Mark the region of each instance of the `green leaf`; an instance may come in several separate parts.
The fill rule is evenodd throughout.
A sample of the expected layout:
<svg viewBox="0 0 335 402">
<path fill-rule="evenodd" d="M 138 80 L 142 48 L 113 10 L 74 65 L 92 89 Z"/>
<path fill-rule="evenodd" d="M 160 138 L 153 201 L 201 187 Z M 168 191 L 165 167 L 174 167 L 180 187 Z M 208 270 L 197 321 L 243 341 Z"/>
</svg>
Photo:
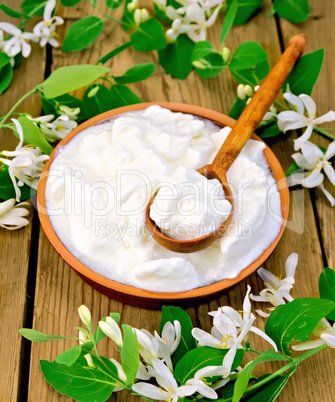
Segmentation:
<svg viewBox="0 0 335 402">
<path fill-rule="evenodd" d="M 254 67 L 258 64 L 265 61 L 268 57 L 266 52 L 258 42 L 253 41 L 249 41 L 243 43 L 237 48 L 232 57 L 231 61 L 229 65 L 229 69 L 231 72 L 236 71 L 247 69 Z"/>
<path fill-rule="evenodd" d="M 324 56 L 324 49 L 320 49 L 316 51 L 303 56 L 299 59 L 297 63 L 289 75 L 286 81 L 283 86 L 283 92 L 287 92 L 287 84 L 289 84 L 291 92 L 297 95 L 304 94 L 311 95 L 314 85 L 320 73 L 323 62 Z"/>
<path fill-rule="evenodd" d="M 113 77 L 118 84 L 127 84 L 137 82 L 145 79 L 152 75 L 156 68 L 156 65 L 153 63 L 142 63 L 144 64 L 139 64 L 127 70 L 126 73 L 121 76 L 113 76 Z"/>
<path fill-rule="evenodd" d="M 16 18 L 27 18 L 26 14 L 24 14 L 14 9 L 3 3 L 1 4 L 0 5 L 0 9 L 4 11 L 4 13 L 11 17 Z"/>
<path fill-rule="evenodd" d="M 96 38 L 100 35 L 103 29 L 103 21 L 99 17 L 95 16 L 89 16 L 84 18 L 77 21 L 71 25 L 66 35 L 64 40 L 62 49 L 64 52 L 77 51 L 82 50 L 86 48 L 94 42 Z"/>
<path fill-rule="evenodd" d="M 220 40 L 221 44 L 223 43 L 234 22 L 237 12 L 238 7 L 238 3 L 237 0 L 233 0 L 228 6 L 228 10 L 224 19 L 224 20 L 221 31 Z"/>
<path fill-rule="evenodd" d="M 118 377 L 118 371 L 114 363 L 109 359 L 102 356 L 101 355 L 99 360 L 95 355 L 91 355 L 92 359 L 93 362 L 95 366 L 100 367 L 102 371 L 106 371 L 106 367 L 104 366 L 107 366 L 110 371 L 117 377 Z M 102 359 L 103 363 L 101 361 Z"/>
<path fill-rule="evenodd" d="M 115 104 L 114 108 L 133 104 L 142 103 L 142 100 L 132 91 L 127 87 L 122 85 L 113 85 L 111 88 L 111 92 L 113 96 L 114 104 Z"/>
<path fill-rule="evenodd" d="M 82 0 L 61 0 L 61 3 L 63 6 L 70 7 L 74 6 L 80 2 Z"/>
<path fill-rule="evenodd" d="M 276 121 L 274 121 L 267 124 L 262 125 L 257 128 L 255 132 L 258 135 L 262 138 L 268 138 L 273 137 L 278 135 L 283 134 L 281 130 L 279 128 Z"/>
<path fill-rule="evenodd" d="M 83 109 L 85 114 L 87 118 L 91 118 L 102 113 L 112 109 L 118 107 L 118 103 L 114 99 L 112 92 L 107 88 L 101 85 L 98 85 L 99 89 L 93 97 L 88 97 L 88 93 L 89 94 L 93 87 L 90 86 L 86 91 L 83 98 Z"/>
<path fill-rule="evenodd" d="M 108 375 L 99 368 L 94 368 L 88 367 L 85 359 L 81 358 L 76 363 L 69 367 L 63 364 L 59 364 L 56 362 L 51 362 L 44 360 L 40 360 L 40 366 L 43 374 L 47 382 L 53 386 L 57 391 L 70 397 L 80 402 L 103 402 L 107 400 L 113 392 L 114 384 L 110 376 Z"/>
<path fill-rule="evenodd" d="M 240 372 L 238 377 L 235 383 L 233 401 L 231 402 L 239 402 L 243 395 L 245 390 L 246 390 L 253 371 L 255 367 L 258 363 L 269 361 L 288 361 L 288 358 L 272 350 L 269 350 L 264 352 L 260 355 L 256 357 L 254 361 L 253 361 L 248 365 L 244 367 L 244 369 Z"/>
<path fill-rule="evenodd" d="M 8 63 L 1 68 L 0 75 L 0 94 L 3 94 L 9 86 L 11 82 L 13 75 L 13 68 L 10 63 Z"/>
<path fill-rule="evenodd" d="M 65 364 L 68 366 L 70 366 L 76 362 L 82 354 L 82 349 L 80 345 L 77 345 L 72 347 L 58 355 L 55 361 L 60 364 Z"/>
<path fill-rule="evenodd" d="M 335 302 L 335 272 L 332 268 L 326 267 L 321 274 L 319 278 L 319 287 L 320 297 L 323 299 L 327 299 L 332 301 Z M 326 316 L 327 319 L 335 321 L 335 309 Z"/>
<path fill-rule="evenodd" d="M 162 26 L 160 22 L 156 19 L 153 18 L 141 23 L 139 27 L 141 31 L 134 32 L 131 36 L 132 45 L 135 50 L 139 51 L 148 52 L 148 51 L 166 49 L 166 41 L 164 35 Z"/>
<path fill-rule="evenodd" d="M 265 328 L 266 334 L 272 338 L 280 351 L 289 356 L 291 353 L 289 350 L 288 345 L 294 340 L 301 342 L 306 341 L 311 335 L 314 329 L 320 320 L 331 312 L 335 306 L 334 302 L 327 300 L 312 298 L 299 298 L 285 305 L 278 306 L 271 314 L 266 323 Z"/>
<path fill-rule="evenodd" d="M 72 66 L 67 66 L 61 67 L 54 71 L 39 87 L 43 89 L 44 95 L 47 98 L 55 98 L 69 92 L 76 90 L 89 84 L 110 71 L 110 69 L 101 66 L 91 65 L 76 65 Z"/>
<path fill-rule="evenodd" d="M 242 70 L 234 71 L 231 72 L 234 77 L 236 78 L 239 83 L 252 85 L 253 86 L 259 84 L 260 80 L 266 77 L 270 70 L 268 60 L 264 60 L 259 63 L 255 66 L 251 67 L 252 68 Z"/>
<path fill-rule="evenodd" d="M 242 100 L 239 98 L 237 96 L 229 112 L 228 116 L 233 118 L 237 120 L 243 111 L 246 106 L 246 99 L 244 100 Z"/>
<path fill-rule="evenodd" d="M 132 42 L 130 41 L 114 49 L 98 60 L 95 64 L 99 64 L 99 63 L 103 64 L 107 62 L 107 61 L 111 59 L 118 54 L 132 45 Z"/>
<path fill-rule="evenodd" d="M 310 11 L 309 7 L 308 0 L 274 0 L 273 8 L 279 17 L 283 18 L 295 23 L 299 23 L 302 22 L 308 18 Z"/>
<path fill-rule="evenodd" d="M 7 200 L 12 198 L 16 198 L 16 194 L 13 185 L 12 181 L 9 175 L 8 168 L 4 169 L 6 170 L 0 170 L 0 198 L 4 200 Z M 36 190 L 32 189 L 32 188 L 25 184 L 20 188 L 21 194 L 20 201 L 23 201 L 27 199 L 36 194 Z"/>
<path fill-rule="evenodd" d="M 159 57 L 159 61 L 162 67 L 170 74 L 174 77 L 184 80 L 189 74 L 192 70 L 193 66 L 191 62 L 191 58 L 195 44 L 185 35 L 179 35 L 176 41 L 168 45 L 166 49 L 158 51 Z"/>
<path fill-rule="evenodd" d="M 226 63 L 224 62 L 222 57 L 220 54 L 216 53 L 212 53 L 204 57 L 203 59 L 207 61 L 209 65 L 210 66 L 205 69 L 200 69 L 196 67 L 195 68 L 196 73 L 203 78 L 209 78 L 213 77 L 217 75 L 226 67 Z"/>
<path fill-rule="evenodd" d="M 49 335 L 33 329 L 21 328 L 23 329 L 19 329 L 19 333 L 25 338 L 33 342 L 38 342 L 40 343 L 52 340 L 59 339 L 73 339 L 73 337 L 63 336 Z"/>
<path fill-rule="evenodd" d="M 235 25 L 242 25 L 246 23 L 247 21 L 252 15 L 260 6 L 263 2 L 265 0 L 237 0 L 237 10 L 234 22 Z M 233 1 L 234 0 L 228 0 L 228 5 L 230 5 Z"/>
<path fill-rule="evenodd" d="M 128 385 L 132 384 L 136 376 L 138 370 L 139 364 L 139 346 L 136 333 L 134 329 L 130 326 L 124 323 L 122 326 L 124 338 L 123 336 L 123 345 L 121 351 L 121 361 L 122 367 L 126 375 L 127 379 L 126 384 Z"/>
<path fill-rule="evenodd" d="M 263 386 L 256 389 L 255 392 L 244 397 L 243 401 L 253 402 L 257 402 L 261 401 L 266 402 L 273 402 L 278 396 L 288 381 L 291 375 L 287 374 L 286 375 L 280 376 L 271 381 Z M 257 381 L 252 385 L 254 385 L 266 378 L 271 374 L 266 374 L 257 379 Z"/>
<path fill-rule="evenodd" d="M 287 170 L 286 169 L 285 176 L 288 177 L 294 173 L 295 173 L 300 170 L 302 170 L 301 167 L 300 167 L 295 163 L 297 162 L 293 162 Z"/>
<path fill-rule="evenodd" d="M 192 52 L 191 58 L 191 62 L 195 61 L 208 55 L 212 53 L 213 51 L 213 45 L 210 43 L 212 42 L 204 41 L 200 41 L 196 43 Z"/>
<path fill-rule="evenodd" d="M 21 125 L 23 130 L 24 142 L 34 145 L 35 147 L 39 147 L 44 154 L 49 155 L 53 151 L 53 147 L 49 144 L 42 133 L 37 127 L 31 120 L 24 116 L 19 116 L 18 120 Z"/>
<path fill-rule="evenodd" d="M 43 1 L 39 0 L 26 0 L 22 2 L 21 6 L 21 10 L 25 13 L 31 15 L 42 16 L 44 11 L 45 6 L 47 2 L 47 0 Z"/>
<path fill-rule="evenodd" d="M 102 339 L 104 339 L 106 335 L 104 333 L 100 328 L 99 325 L 93 335 L 93 340 L 95 344 L 99 343 Z M 110 313 L 110 317 L 117 323 L 119 322 L 120 318 L 120 314 L 118 313 Z M 107 317 L 105 317 L 100 320 L 105 322 Z"/>
<path fill-rule="evenodd" d="M 0 69 L 1 69 L 5 66 L 10 63 L 10 59 L 8 55 L 2 52 L 0 52 Z"/>
<path fill-rule="evenodd" d="M 217 349 L 205 346 L 199 347 L 190 351 L 183 356 L 176 365 L 175 370 L 175 377 L 177 381 L 183 385 L 185 384 L 187 380 L 193 378 L 195 373 L 202 368 L 209 366 L 220 366 L 226 354 L 228 353 L 229 349 Z M 233 363 L 231 371 L 234 371 L 242 362 L 244 354 L 244 349 L 238 349 Z"/>
<path fill-rule="evenodd" d="M 176 320 L 180 322 L 181 328 L 181 339 L 179 344 L 176 350 L 172 356 L 172 360 L 174 365 L 189 351 L 196 348 L 196 342 L 191 333 L 193 328 L 191 320 L 188 314 L 182 309 L 178 307 L 170 306 L 162 306 L 162 314 L 160 326 L 160 334 L 164 326 L 169 321 L 173 323 Z"/>
<path fill-rule="evenodd" d="M 113 10 L 114 9 L 118 8 L 122 3 L 122 0 L 105 0 L 106 4 L 107 7 Z"/>
</svg>

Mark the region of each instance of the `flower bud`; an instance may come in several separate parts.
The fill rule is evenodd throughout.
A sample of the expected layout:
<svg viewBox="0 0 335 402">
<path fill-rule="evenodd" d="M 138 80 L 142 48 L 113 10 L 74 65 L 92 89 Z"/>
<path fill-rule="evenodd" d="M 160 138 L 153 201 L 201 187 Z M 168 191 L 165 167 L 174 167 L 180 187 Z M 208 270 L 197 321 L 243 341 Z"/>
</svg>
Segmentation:
<svg viewBox="0 0 335 402">
<path fill-rule="evenodd" d="M 140 9 L 136 9 L 134 15 L 134 21 L 136 25 L 139 25 L 141 22 L 141 11 Z"/>
<path fill-rule="evenodd" d="M 202 59 L 198 59 L 200 60 L 193 61 L 192 63 L 195 68 L 201 69 L 205 69 L 207 68 L 207 64 L 206 60 Z"/>
<path fill-rule="evenodd" d="M 78 309 L 79 316 L 81 320 L 84 324 L 84 325 L 89 326 L 91 325 L 91 314 L 89 310 L 85 305 L 81 305 Z"/>
<path fill-rule="evenodd" d="M 237 88 L 237 97 L 242 100 L 245 100 L 246 99 L 246 95 L 244 90 L 244 86 L 243 84 L 239 84 Z"/>
<path fill-rule="evenodd" d="M 256 85 L 254 88 L 254 91 L 257 92 L 260 87 L 260 85 Z"/>
<path fill-rule="evenodd" d="M 121 331 L 118 325 L 111 317 L 106 317 L 106 322 L 102 321 L 99 321 L 99 325 L 100 329 L 120 347 L 122 347 L 123 344 Z"/>
<path fill-rule="evenodd" d="M 245 94 L 249 97 L 252 97 L 254 93 L 254 92 L 251 86 L 249 85 L 245 85 L 244 90 Z"/>
<path fill-rule="evenodd" d="M 168 43 L 174 42 L 178 36 L 178 34 L 171 28 L 169 29 L 165 32 L 165 37 Z"/>
<path fill-rule="evenodd" d="M 148 20 L 149 19 L 149 15 L 147 10 L 148 9 L 144 8 L 142 9 L 141 10 L 141 22 L 144 22 Z"/>
<path fill-rule="evenodd" d="M 128 2 L 127 9 L 130 13 L 131 12 L 138 8 L 138 4 L 137 0 L 132 0 L 129 4 Z"/>
<path fill-rule="evenodd" d="M 224 62 L 227 63 L 229 61 L 231 53 L 229 49 L 226 47 L 224 47 L 222 51 L 222 57 Z"/>
<path fill-rule="evenodd" d="M 95 86 L 95 87 L 91 89 L 87 95 L 88 98 L 92 98 L 91 97 L 95 96 L 95 95 L 98 91 L 99 90 L 99 86 Z"/>
</svg>

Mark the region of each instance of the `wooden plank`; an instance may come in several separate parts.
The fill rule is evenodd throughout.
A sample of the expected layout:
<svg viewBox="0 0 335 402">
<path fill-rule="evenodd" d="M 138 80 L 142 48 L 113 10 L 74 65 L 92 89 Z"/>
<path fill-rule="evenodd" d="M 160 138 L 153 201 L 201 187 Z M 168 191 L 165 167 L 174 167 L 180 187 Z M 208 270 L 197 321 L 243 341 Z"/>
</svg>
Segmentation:
<svg viewBox="0 0 335 402">
<path fill-rule="evenodd" d="M 124 305 L 99 294 L 87 285 L 63 262 L 50 245 L 43 232 L 41 230 L 34 321 L 34 328 L 45 332 L 63 335 L 74 335 L 73 327 L 80 324 L 76 311 L 80 304 L 85 303 L 92 311 L 96 319 L 112 311 L 121 313 L 121 322 L 152 331 L 159 328 L 160 312 L 141 309 Z M 291 229 L 286 231 L 277 249 L 264 265 L 268 269 L 278 275 L 282 274 L 287 256 L 294 251 L 298 252 L 300 259 L 294 296 L 317 296 L 317 277 L 314 273 L 322 270 L 322 257 L 309 193 L 305 191 L 303 195 L 305 202 L 305 211 L 297 208 L 293 211 Z M 154 75 L 144 82 L 135 84 L 130 87 L 145 101 L 176 101 L 200 105 L 227 113 L 235 97 L 236 83 L 226 70 L 214 79 L 204 80 L 198 77 L 194 72 L 184 81 L 172 79 L 159 66 Z M 280 54 L 279 42 L 274 20 L 267 17 L 271 7 L 269 0 L 263 6 L 263 11 L 244 27 L 234 27 L 227 38 L 226 45 L 233 50 L 241 43 L 248 40 L 258 40 L 270 55 L 270 62 L 273 66 Z M 318 395 L 329 395 L 330 379 L 321 367 L 325 361 L 317 355 L 310 365 L 306 362 L 287 386 L 278 401 L 297 401 L 316 400 L 313 389 L 322 392 Z M 53 53 L 53 68 L 78 63 L 94 63 L 100 57 L 118 45 L 127 41 L 129 37 L 119 26 L 109 23 L 104 32 L 94 45 L 85 51 L 63 55 L 57 48 Z M 32 348 L 29 400 L 68 401 L 71 399 L 59 395 L 44 381 L 38 366 L 38 359 L 53 359 L 72 342 L 55 342 L 43 344 L 35 344 Z M 211 302 L 187 310 L 196 326 L 209 330 L 212 323 L 207 313 L 221 305 L 230 305 L 240 310 L 248 282 L 252 285 L 253 291 L 256 295 L 263 286 L 255 273 L 245 281 Z M 157 61 L 156 55 L 139 53 L 129 49 L 109 62 L 114 75 L 121 74 L 128 68 L 140 62 Z M 284 142 L 275 143 L 272 147 L 285 169 L 290 163 L 290 153 L 292 138 Z M 219 49 L 220 24 L 209 30 L 209 38 Z M 66 9 L 66 17 L 72 20 L 85 15 L 87 4 L 84 9 L 78 7 L 72 15 L 70 9 Z M 125 392 L 113 397 L 113 401 L 119 400 L 134 402 L 139 400 Z M 116 356 L 111 342 L 105 342 L 102 346 L 101 353 L 107 352 L 109 357 Z M 256 338 L 251 338 L 255 348 L 265 349 L 265 345 Z M 313 370 L 319 370 L 325 380 L 315 384 L 314 378 L 318 374 Z M 301 219 L 305 219 L 305 225 L 301 231 Z M 276 366 L 268 365 L 266 369 L 271 370 Z M 293 386 L 300 392 L 293 392 Z M 295 200 L 299 193 L 294 193 Z M 306 389 L 306 381 L 310 385 Z"/>
<path fill-rule="evenodd" d="M 2 340 L 0 346 L 0 370 L 1 374 L 0 383 L 1 400 L 8 401 L 17 401 L 19 397 L 22 371 L 21 362 L 23 350 L 22 338 L 17 330 L 24 326 L 26 312 L 27 298 L 31 296 L 27 294 L 27 280 L 29 259 L 31 244 L 31 237 L 32 224 L 17 231 L 8 231 L 0 228 L 0 271 L 1 283 L 0 287 L 1 317 L 0 335 Z M 1 97 L 0 110 L 1 115 L 6 114 L 14 103 L 43 79 L 45 61 L 44 50 L 37 45 L 32 44 L 32 53 L 27 60 L 23 60 L 21 66 L 14 73 L 14 77 L 10 87 Z M 6 149 L 11 150 L 15 149 L 18 141 L 9 131 L 2 130 L 0 141 L 0 150 Z M 30 97 L 21 106 L 19 110 L 40 116 L 40 104 Z M 10 19 L 0 10 L 0 20 L 16 24 L 17 20 Z M 19 8 L 21 0 L 13 0 L 10 5 L 15 8 Z M 33 208 L 30 208 L 29 219 L 32 223 Z"/>
</svg>

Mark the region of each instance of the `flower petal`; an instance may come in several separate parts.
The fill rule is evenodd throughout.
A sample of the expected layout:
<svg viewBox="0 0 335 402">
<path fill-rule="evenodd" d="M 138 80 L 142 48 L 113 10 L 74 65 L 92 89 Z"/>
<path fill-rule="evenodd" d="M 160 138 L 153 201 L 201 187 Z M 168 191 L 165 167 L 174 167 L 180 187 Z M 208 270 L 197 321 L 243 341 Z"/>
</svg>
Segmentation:
<svg viewBox="0 0 335 402">
<path fill-rule="evenodd" d="M 277 347 L 274 341 L 267 335 L 261 330 L 259 328 L 252 326 L 250 329 L 250 331 L 260 336 L 264 339 L 269 343 L 270 343 L 272 347 L 273 347 L 276 352 L 278 351 Z"/>
<path fill-rule="evenodd" d="M 322 182 L 319 186 L 319 187 L 323 192 L 329 201 L 332 207 L 335 206 L 335 199 L 331 194 L 331 193 L 326 190 Z"/>
<path fill-rule="evenodd" d="M 308 124 L 306 129 L 302 135 L 295 140 L 294 141 L 294 148 L 295 150 L 299 150 L 306 141 L 311 137 L 313 130 L 313 126 L 312 124 Z"/>
<path fill-rule="evenodd" d="M 328 160 L 332 158 L 335 154 L 335 141 L 331 142 L 333 143 L 330 143 L 324 156 L 326 160 Z"/>
<path fill-rule="evenodd" d="M 295 95 L 290 92 L 287 92 L 283 94 L 284 99 L 286 99 L 291 105 L 295 106 L 297 110 L 296 110 L 299 114 L 303 115 L 305 110 L 304 104 L 302 102 L 299 98 L 299 97 Z"/>
<path fill-rule="evenodd" d="M 269 283 L 272 287 L 277 288 L 280 286 L 280 282 L 279 282 L 278 278 L 269 271 L 261 267 L 257 270 L 257 274 L 260 276 L 263 281 Z"/>
<path fill-rule="evenodd" d="M 146 383 L 142 382 L 138 382 L 132 386 L 132 390 L 138 394 L 146 397 L 151 398 L 158 400 L 168 400 L 169 396 L 168 392 L 165 391 L 158 387 L 151 384 Z"/>
<path fill-rule="evenodd" d="M 153 357 L 151 361 L 152 365 L 153 368 L 156 374 L 155 376 L 158 384 L 162 387 L 167 390 L 171 388 L 175 393 L 178 387 L 177 383 L 170 370 L 164 363 L 157 358 Z"/>
<path fill-rule="evenodd" d="M 324 175 L 321 173 L 320 169 L 315 169 L 312 173 L 305 177 L 303 184 L 302 182 L 303 187 L 310 188 L 312 188 L 318 186 L 322 183 L 324 179 Z"/>
<path fill-rule="evenodd" d="M 56 0 L 49 0 L 45 6 L 43 16 L 43 20 L 47 22 L 49 22 L 51 21 L 52 13 L 56 5 Z"/>
<path fill-rule="evenodd" d="M 334 348 L 335 348 L 335 334 L 322 333 L 320 336 L 320 337 L 329 347 Z"/>
<path fill-rule="evenodd" d="M 330 111 L 325 114 L 319 117 L 314 120 L 314 124 L 321 124 L 326 122 L 330 122 L 335 120 L 335 113 L 334 111 Z"/>
<path fill-rule="evenodd" d="M 298 254 L 294 252 L 288 257 L 285 264 L 285 268 L 286 276 L 294 278 L 296 269 L 298 262 Z"/>
<path fill-rule="evenodd" d="M 335 186 L 335 173 L 334 169 L 329 163 L 325 163 L 323 167 L 323 169 L 329 179 L 331 183 Z"/>
<path fill-rule="evenodd" d="M 295 345 L 292 345 L 292 349 L 299 351 L 313 349 L 323 345 L 325 342 L 321 339 L 317 339 L 315 340 L 303 342 L 299 344 Z"/>
<path fill-rule="evenodd" d="M 281 131 L 285 132 L 289 130 L 294 130 L 300 128 L 306 127 L 309 123 L 310 122 L 306 120 L 306 117 L 296 112 L 292 111 L 286 111 L 279 113 L 277 117 L 278 119 L 278 126 Z"/>
</svg>

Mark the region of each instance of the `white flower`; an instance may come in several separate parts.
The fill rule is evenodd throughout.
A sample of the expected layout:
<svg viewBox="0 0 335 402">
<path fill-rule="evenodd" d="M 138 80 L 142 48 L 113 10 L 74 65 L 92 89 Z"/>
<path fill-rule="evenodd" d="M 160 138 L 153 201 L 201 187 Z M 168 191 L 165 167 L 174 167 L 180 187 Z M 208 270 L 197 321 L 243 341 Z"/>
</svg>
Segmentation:
<svg viewBox="0 0 335 402">
<path fill-rule="evenodd" d="M 79 344 L 81 345 L 85 343 L 90 341 L 85 334 L 81 331 L 80 330 L 78 335 L 79 339 Z M 90 367 L 95 367 L 91 356 L 89 352 L 88 354 L 84 355 L 85 358 L 87 362 Z"/>
<path fill-rule="evenodd" d="M 2 155 L 9 157 L 13 157 L 13 159 L 8 159 L 0 158 L 0 162 L 1 162 L 9 167 L 8 171 L 16 193 L 16 200 L 19 201 L 21 196 L 20 188 L 24 183 L 37 190 L 38 180 L 45 162 L 50 157 L 42 154 L 40 148 L 33 148 L 28 145 L 23 147 L 23 131 L 21 125 L 16 119 L 12 119 L 16 127 L 20 139 L 19 143 L 14 151 L 2 151 Z"/>
<path fill-rule="evenodd" d="M 188 380 L 185 385 L 179 387 L 169 368 L 157 358 L 152 358 L 152 365 L 156 380 L 160 387 L 148 383 L 138 382 L 132 386 L 132 390 L 139 394 L 151 399 L 177 402 L 181 398 L 192 395 L 196 392 L 200 392 L 204 395 L 212 399 L 217 399 L 217 393 L 214 391 L 200 380 L 196 379 Z"/>
<path fill-rule="evenodd" d="M 181 327 L 179 321 L 175 320 L 173 324 L 171 322 L 167 322 L 164 326 L 162 330 L 162 334 L 161 338 L 155 330 L 154 336 L 147 331 L 142 329 L 141 332 L 143 333 L 150 339 L 152 347 L 155 352 L 156 356 L 163 359 L 171 371 L 173 368 L 171 359 L 171 355 L 175 352 L 179 344 L 181 336 Z"/>
<path fill-rule="evenodd" d="M 227 306 L 219 308 L 217 311 L 208 313 L 213 317 L 213 326 L 210 334 L 200 329 L 196 328 L 192 330 L 193 337 L 198 340 L 200 346 L 208 346 L 220 349 L 230 349 L 224 358 L 221 366 L 208 366 L 198 371 L 195 378 L 200 378 L 219 375 L 225 378 L 230 374 L 231 369 L 237 350 L 241 345 L 249 331 L 253 332 L 261 336 L 271 344 L 276 351 L 277 349 L 275 343 L 262 331 L 252 325 L 256 317 L 251 312 L 251 306 L 249 298 L 249 294 L 251 289 L 249 285 L 243 304 L 243 317 L 231 307 Z"/>
<path fill-rule="evenodd" d="M 57 140 L 62 139 L 74 129 L 78 125 L 75 121 L 70 119 L 67 115 L 60 115 L 56 120 L 51 123 L 42 123 L 40 126 L 41 131 L 45 134 L 46 139 L 50 142 L 53 142 Z"/>
<path fill-rule="evenodd" d="M 135 329 L 139 346 L 139 352 L 141 356 L 146 363 L 151 363 L 152 359 L 158 357 L 153 345 L 152 340 L 152 336 L 148 331 L 144 330 Z"/>
<path fill-rule="evenodd" d="M 302 144 L 306 142 L 310 137 L 313 131 L 313 127 L 319 124 L 335 120 L 335 111 L 330 111 L 318 118 L 316 116 L 316 105 L 314 101 L 310 96 L 303 94 L 299 95 L 299 97 L 287 91 L 283 96 L 295 109 L 295 111 L 284 111 L 278 114 L 278 126 L 281 131 L 285 132 L 289 130 L 294 130 L 300 128 L 306 127 L 306 129 L 302 136 L 295 140 L 295 150 L 300 149 Z"/>
<path fill-rule="evenodd" d="M 78 116 L 79 112 L 80 114 L 80 109 L 79 107 L 73 108 L 71 108 L 65 105 L 60 105 L 58 108 L 59 112 L 63 115 L 68 116 L 70 120 L 77 120 Z"/>
<path fill-rule="evenodd" d="M 121 331 L 118 325 L 115 321 L 115 320 L 110 317 L 107 317 L 105 322 L 103 321 L 99 321 L 99 325 L 100 329 L 120 347 L 122 347 L 123 343 Z"/>
<path fill-rule="evenodd" d="M 263 302 L 269 302 L 275 307 L 269 310 L 273 310 L 276 306 L 284 304 L 293 300 L 293 299 L 289 293 L 293 286 L 295 282 L 294 276 L 296 268 L 298 261 L 298 256 L 296 253 L 292 253 L 287 259 L 285 265 L 286 278 L 281 280 L 267 270 L 263 268 L 258 269 L 257 273 L 261 278 L 264 282 L 266 288 L 262 290 L 258 296 L 256 295 L 250 294 L 250 299 L 254 301 Z M 264 317 L 268 317 L 270 314 L 265 313 L 261 310 L 255 310 L 258 314 Z"/>
<path fill-rule="evenodd" d="M 301 144 L 301 153 L 294 153 L 292 156 L 298 166 L 305 170 L 302 172 L 295 173 L 290 176 L 291 181 L 290 186 L 300 184 L 304 187 L 311 188 L 318 186 L 324 193 L 333 207 L 335 204 L 335 199 L 324 187 L 323 182 L 324 176 L 322 169 L 334 186 L 335 184 L 335 172 L 329 161 L 335 154 L 335 140 L 330 144 L 325 154 L 322 151 L 318 146 L 308 141 Z"/>
<path fill-rule="evenodd" d="M 18 28 L 12 24 L 5 22 L 0 22 L 0 29 L 5 31 L 12 36 L 9 40 L 2 42 L 3 47 L 3 51 L 10 57 L 14 57 L 22 51 L 23 57 L 27 58 L 30 54 L 31 50 L 31 46 L 28 42 L 30 40 L 37 43 L 38 39 L 33 33 L 23 32 Z"/>
<path fill-rule="evenodd" d="M 299 351 L 311 349 L 316 348 L 325 344 L 332 348 L 335 348 L 335 322 L 332 327 L 329 322 L 324 318 L 318 323 L 316 328 L 314 329 L 313 334 L 319 338 L 314 340 L 303 342 L 299 344 L 291 346 L 293 349 Z"/>
<path fill-rule="evenodd" d="M 206 17 L 206 8 L 204 8 L 197 2 L 193 2 L 189 4 L 176 10 L 171 6 L 166 7 L 166 13 L 167 17 L 173 20 L 180 20 L 180 24 L 178 23 L 176 24 L 180 26 L 172 27 L 172 31 L 168 30 L 167 33 L 168 38 L 177 38 L 179 34 L 186 33 L 192 41 L 196 42 L 206 40 L 206 32 L 207 28 L 214 24 L 221 6 L 222 2 L 218 5 L 214 11 L 207 20 Z"/>
<path fill-rule="evenodd" d="M 40 46 L 43 47 L 48 43 L 54 47 L 60 46 L 58 42 L 55 38 L 59 35 L 55 32 L 56 26 L 64 23 L 64 20 L 60 17 L 56 16 L 52 17 L 53 11 L 56 5 L 56 0 L 49 0 L 44 8 L 43 21 L 39 22 L 34 28 L 33 31 L 36 37 L 40 39 Z"/>
<path fill-rule="evenodd" d="M 84 325 L 89 326 L 91 325 L 91 314 L 89 310 L 85 305 L 81 305 L 78 309 L 78 313 L 81 320 L 84 324 Z"/>
<path fill-rule="evenodd" d="M 134 21 L 136 25 L 140 25 L 139 24 L 148 20 L 149 16 L 147 9 L 143 8 L 141 9 L 136 9 L 134 15 Z"/>
<path fill-rule="evenodd" d="M 29 214 L 28 210 L 21 207 L 29 205 L 26 201 L 15 205 L 15 199 L 10 199 L 0 203 L 0 227 L 4 228 L 8 230 L 14 230 L 19 229 L 29 224 L 29 221 L 22 217 Z"/>
</svg>

